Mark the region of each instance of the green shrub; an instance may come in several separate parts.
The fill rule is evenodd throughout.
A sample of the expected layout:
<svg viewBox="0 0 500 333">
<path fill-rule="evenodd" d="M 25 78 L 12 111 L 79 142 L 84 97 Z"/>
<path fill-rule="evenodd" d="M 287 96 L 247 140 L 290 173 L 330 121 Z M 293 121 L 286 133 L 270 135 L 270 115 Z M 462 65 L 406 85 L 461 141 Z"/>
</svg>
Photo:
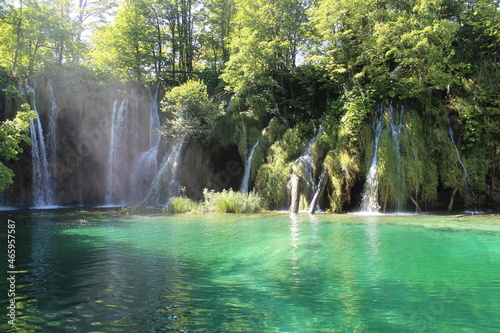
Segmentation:
<svg viewBox="0 0 500 333">
<path fill-rule="evenodd" d="M 168 212 L 176 214 L 180 214 L 185 213 L 192 212 L 197 210 L 197 203 L 190 199 L 185 197 L 174 197 L 169 200 L 171 201 L 170 202 L 168 208 Z"/>
<path fill-rule="evenodd" d="M 204 189 L 204 202 L 197 203 L 190 199 L 185 197 L 175 197 L 171 198 L 167 211 L 175 214 L 179 213 L 200 212 L 236 213 L 254 213 L 262 211 L 264 207 L 262 198 L 255 192 L 244 193 L 240 192 L 236 192 L 231 189 L 218 192 L 212 190 Z"/>
<path fill-rule="evenodd" d="M 236 192 L 231 189 L 218 192 L 212 190 L 204 189 L 203 193 L 204 195 L 203 210 L 210 212 L 244 213 L 251 213 L 260 212 L 263 208 L 263 201 L 261 197 L 254 192 L 244 193 L 240 192 Z"/>
</svg>

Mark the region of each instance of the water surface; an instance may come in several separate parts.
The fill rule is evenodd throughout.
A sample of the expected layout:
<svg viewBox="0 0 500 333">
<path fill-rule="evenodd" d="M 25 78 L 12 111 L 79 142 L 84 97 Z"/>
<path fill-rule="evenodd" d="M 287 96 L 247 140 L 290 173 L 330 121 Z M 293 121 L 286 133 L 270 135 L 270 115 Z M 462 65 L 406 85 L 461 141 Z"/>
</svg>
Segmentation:
<svg viewBox="0 0 500 333">
<path fill-rule="evenodd" d="M 422 216 L 291 215 L 285 214 L 241 215 L 222 214 L 166 216 L 158 215 L 114 217 L 105 212 L 79 211 L 46 211 L 12 214 L 2 213 L 1 231 L 5 236 L 7 217 L 16 221 L 16 269 L 25 273 L 17 273 L 17 308 L 16 328 L 20 331 L 51 332 L 500 332 L 500 225 L 497 215 Z M 7 252 L 5 238 L 1 238 L 0 270 L 7 273 Z M 10 331 L 6 315 L 2 315 L 0 331 Z M 9 286 L 3 278 L 0 285 L 3 295 Z M 2 297 L 1 306 L 5 310 L 8 300 Z"/>
</svg>

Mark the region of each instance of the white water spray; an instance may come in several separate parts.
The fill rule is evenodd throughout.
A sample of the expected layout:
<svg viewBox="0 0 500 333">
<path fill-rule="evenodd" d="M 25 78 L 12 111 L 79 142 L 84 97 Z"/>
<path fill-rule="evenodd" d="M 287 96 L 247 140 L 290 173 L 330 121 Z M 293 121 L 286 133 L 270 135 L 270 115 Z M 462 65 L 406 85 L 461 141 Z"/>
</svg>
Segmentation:
<svg viewBox="0 0 500 333">
<path fill-rule="evenodd" d="M 148 205 L 154 204 L 162 206 L 167 205 L 169 199 L 180 194 L 179 167 L 180 166 L 182 149 L 187 135 L 183 135 L 170 150 L 169 154 L 166 155 L 162 163 L 162 166 L 156 176 L 146 197 L 143 202 L 143 204 Z"/>
<path fill-rule="evenodd" d="M 121 103 L 118 109 L 118 100 L 115 100 L 113 104 L 112 123 L 110 141 L 110 148 L 108 160 L 107 182 L 106 205 L 113 205 L 117 204 L 117 191 L 116 186 L 120 180 L 118 175 L 116 175 L 116 169 L 119 162 L 121 153 L 125 147 L 123 147 L 123 136 L 127 134 L 125 130 L 126 115 L 125 115 L 128 104 L 128 100 L 124 99 Z"/>
<path fill-rule="evenodd" d="M 457 145 L 450 121 L 448 111 L 446 115 L 449 133 L 450 138 L 456 151 L 457 159 L 464 173 L 464 191 L 465 203 L 467 207 L 471 204 L 470 200 L 473 200 L 472 204 L 476 204 L 477 200 L 474 192 L 472 182 L 470 178 L 465 165 L 462 160 L 460 152 Z"/>
<path fill-rule="evenodd" d="M 31 120 L 30 121 L 30 132 L 32 144 L 31 148 L 32 162 L 32 185 L 33 205 L 37 208 L 45 208 L 56 205 L 55 204 L 53 185 L 53 179 L 49 165 L 48 156 L 43 129 L 39 114 L 37 108 L 36 99 L 37 101 L 36 89 L 27 83 L 20 84 L 19 88 L 27 100 L 29 100 L 29 94 L 32 94 L 32 106 L 36 114 L 36 118 Z"/>
<path fill-rule="evenodd" d="M 141 154 L 135 163 L 133 172 L 131 178 L 131 187 L 133 190 L 132 198 L 134 202 L 141 202 L 149 193 L 154 180 L 158 172 L 158 153 L 161 142 L 160 121 L 158 112 L 159 106 L 158 94 L 159 90 L 159 84 L 154 95 L 150 93 L 150 112 L 149 145 L 149 149 Z"/>
<path fill-rule="evenodd" d="M 307 189 L 307 200 L 309 201 L 311 200 L 315 190 L 314 185 L 314 178 L 313 174 L 314 168 L 314 163 L 312 155 L 312 149 L 313 145 L 316 141 L 323 133 L 323 129 L 320 127 L 316 136 L 311 139 L 306 146 L 301 156 L 295 161 L 295 165 L 298 165 L 302 167 L 304 171 Z"/>
<path fill-rule="evenodd" d="M 248 157 L 245 164 L 245 171 L 240 188 L 240 192 L 247 193 L 249 190 L 249 184 L 252 166 L 252 161 L 254 152 L 260 142 L 260 135 L 258 139 L 252 148 Z"/>
<path fill-rule="evenodd" d="M 377 164 L 378 160 L 378 146 L 380 137 L 383 127 L 384 111 L 384 107 L 383 103 L 379 103 L 377 107 L 376 114 L 377 116 L 373 125 L 374 133 L 375 131 L 374 146 L 374 150 L 372 159 L 369 170 L 367 175 L 364 189 L 362 197 L 361 210 L 363 212 L 378 212 L 380 208 L 378 201 L 378 185 L 379 181 L 378 176 L 378 168 Z"/>
</svg>

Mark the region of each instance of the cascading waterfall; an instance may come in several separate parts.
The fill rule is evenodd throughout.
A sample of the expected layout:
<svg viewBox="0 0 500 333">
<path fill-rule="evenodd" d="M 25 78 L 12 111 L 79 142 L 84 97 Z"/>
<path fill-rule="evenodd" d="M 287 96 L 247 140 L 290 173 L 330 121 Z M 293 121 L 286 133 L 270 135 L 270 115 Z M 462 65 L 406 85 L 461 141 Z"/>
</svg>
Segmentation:
<svg viewBox="0 0 500 333">
<path fill-rule="evenodd" d="M 47 152 L 43 134 L 43 130 L 38 113 L 35 107 L 36 117 L 30 121 L 30 126 L 32 146 L 33 182 L 32 188 L 33 196 L 33 202 L 35 207 L 40 208 L 54 205 L 54 195 L 52 185 L 52 177 L 49 171 L 49 167 L 47 157 Z"/>
<path fill-rule="evenodd" d="M 133 191 L 133 202 L 139 202 L 144 199 L 151 189 L 152 184 L 158 171 L 158 154 L 161 141 L 160 122 L 158 111 L 159 107 L 158 93 L 159 91 L 159 84 L 154 95 L 150 91 L 150 108 L 149 149 L 141 154 L 135 163 L 134 170 L 132 174 L 131 182 Z"/>
<path fill-rule="evenodd" d="M 402 106 L 398 118 L 396 112 L 391 104 L 389 104 L 388 108 L 390 128 L 390 136 L 394 146 L 394 152 L 396 160 L 397 177 L 398 185 L 398 190 L 396 194 L 396 210 L 401 212 L 403 200 L 402 195 L 403 191 L 402 184 L 401 156 L 401 148 L 400 138 L 401 134 L 404 129 L 403 119 L 405 110 Z"/>
<path fill-rule="evenodd" d="M 476 204 L 477 200 L 474 192 L 472 182 L 469 176 L 465 165 L 462 160 L 460 152 L 458 148 L 453 130 L 450 121 L 448 111 L 446 115 L 449 133 L 450 138 L 452 142 L 456 152 L 458 161 L 464 173 L 464 189 L 465 205 L 468 206 L 472 203 L 472 204 Z"/>
<path fill-rule="evenodd" d="M 110 142 L 110 148 L 108 160 L 107 182 L 106 205 L 116 205 L 118 191 L 117 186 L 120 180 L 116 170 L 119 163 L 121 154 L 127 147 L 124 147 L 124 135 L 126 135 L 126 110 L 128 106 L 128 100 L 124 99 L 120 104 L 118 109 L 118 100 L 115 100 L 113 104 L 112 122 Z"/>
<path fill-rule="evenodd" d="M 180 191 L 179 172 L 179 165 L 180 167 L 182 149 L 187 135 L 183 135 L 170 150 L 162 162 L 162 166 L 156 176 L 146 197 L 143 202 L 143 204 L 148 205 L 154 204 L 164 206 L 166 205 L 171 197 L 179 195 Z"/>
<path fill-rule="evenodd" d="M 374 150 L 372 159 L 369 170 L 367 175 L 363 193 L 362 197 L 361 210 L 363 212 L 378 212 L 380 208 L 378 201 L 378 168 L 377 164 L 378 158 L 378 146 L 381 132 L 383 128 L 384 110 L 384 103 L 379 103 L 377 107 L 375 120 L 373 124 L 373 128 L 375 133 L 374 144 Z"/>
<path fill-rule="evenodd" d="M 313 174 L 314 168 L 314 162 L 312 156 L 312 149 L 313 145 L 316 141 L 323 133 L 323 129 L 320 127 L 316 136 L 311 139 L 306 146 L 302 155 L 295 161 L 295 165 L 300 166 L 304 169 L 306 183 L 307 189 L 307 200 L 310 201 L 315 190 L 314 187 L 314 178 Z"/>
<path fill-rule="evenodd" d="M 252 164 L 252 160 L 255 149 L 256 149 L 260 142 L 260 135 L 256 142 L 252 148 L 248 157 L 245 164 L 245 170 L 244 175 L 240 188 L 240 192 L 248 193 L 249 189 L 249 184 L 251 172 Z"/>
<path fill-rule="evenodd" d="M 36 89 L 26 82 L 18 87 L 28 101 L 29 99 L 29 94 L 32 94 L 32 107 L 36 114 L 35 119 L 30 120 L 30 132 L 32 144 L 31 148 L 32 164 L 32 177 L 33 175 L 32 184 L 33 205 L 37 208 L 43 208 L 55 205 L 54 191 L 53 186 L 53 179 L 49 165 L 47 149 L 43 132 L 43 128 L 37 108 L 36 99 Z M 48 123 L 56 122 L 51 119 L 56 117 L 51 112 L 51 118 Z"/>
</svg>

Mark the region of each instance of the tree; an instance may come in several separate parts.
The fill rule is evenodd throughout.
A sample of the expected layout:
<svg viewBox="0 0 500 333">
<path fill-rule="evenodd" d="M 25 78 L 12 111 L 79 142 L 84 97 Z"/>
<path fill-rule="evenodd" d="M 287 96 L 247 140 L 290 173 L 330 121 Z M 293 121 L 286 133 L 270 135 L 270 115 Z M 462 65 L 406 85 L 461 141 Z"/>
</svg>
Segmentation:
<svg viewBox="0 0 500 333">
<path fill-rule="evenodd" d="M 193 0 L 156 1 L 152 2 L 141 0 L 127 0 L 122 3 L 112 24 L 100 28 L 93 37 L 91 57 L 95 65 L 102 71 L 116 75 L 120 78 L 139 81 L 165 77 L 168 73 L 173 80 L 185 81 L 192 74 L 196 48 L 195 43 L 194 26 L 196 19 Z"/>
<path fill-rule="evenodd" d="M 200 29 L 199 38 L 201 58 L 205 63 L 201 65 L 217 73 L 221 72 L 225 67 L 230 55 L 229 44 L 229 37 L 233 30 L 231 24 L 236 12 L 236 5 L 234 0 L 208 0 L 201 12 Z"/>
<path fill-rule="evenodd" d="M 196 80 L 189 80 L 181 85 L 173 88 L 166 94 L 161 104 L 163 112 L 167 113 L 167 123 L 166 127 L 168 134 L 173 136 L 187 134 L 193 138 L 201 138 L 206 140 L 213 136 L 214 121 L 217 114 L 215 105 L 209 97 L 207 92 L 207 88 L 203 82 Z"/>
<path fill-rule="evenodd" d="M 453 81 L 453 71 L 452 58 L 454 54 L 453 44 L 456 39 L 456 34 L 460 25 L 456 16 L 460 10 L 458 1 L 439 0 L 433 1 L 385 1 L 343 0 L 334 2 L 322 1 L 315 7 L 313 19 L 317 32 L 316 53 L 311 55 L 314 61 L 329 68 L 335 81 L 348 82 L 351 87 L 356 86 L 375 91 L 380 97 L 393 97 L 397 95 L 403 97 L 418 96 L 420 93 L 434 89 L 443 89 Z"/>
<path fill-rule="evenodd" d="M 72 17 L 72 4 L 70 0 L 57 0 L 49 2 L 31 0 L 15 1 L 2 7 L 2 14 L 0 22 L 0 42 L 0 65 L 9 69 L 14 76 L 21 77 L 31 77 L 46 65 L 60 65 L 74 61 L 78 57 L 74 55 L 81 52 L 81 43 L 76 43 L 75 38 L 77 34 Z"/>
<path fill-rule="evenodd" d="M 150 75 L 154 66 L 154 27 L 150 25 L 145 24 L 149 13 L 149 9 L 144 2 L 128 0 L 124 2 L 118 11 L 113 23 L 98 30 L 93 39 L 93 49 L 91 53 L 95 63 L 100 70 L 106 73 L 113 74 L 123 79 L 134 80 L 140 81 Z"/>
<path fill-rule="evenodd" d="M 29 135 L 29 121 L 35 118 L 35 114 L 33 111 L 29 111 L 29 105 L 25 104 L 22 107 L 22 111 L 19 111 L 17 115 L 14 119 L 5 121 L 0 124 L 0 191 L 6 190 L 11 183 L 12 185 L 14 173 L 6 166 L 4 162 L 17 159 L 17 155 L 23 151 L 20 145 L 23 142 L 30 144 L 31 142 Z"/>
<path fill-rule="evenodd" d="M 299 50 L 305 38 L 307 17 L 306 12 L 308 4 L 301 0 L 275 0 L 271 1 L 257 0 L 236 0 L 238 11 L 233 21 L 234 31 L 231 37 L 230 48 L 232 52 L 223 77 L 228 84 L 230 89 L 239 94 L 244 94 L 246 89 L 253 86 L 261 86 L 269 88 L 279 86 L 280 82 L 270 74 L 277 71 L 289 71 L 295 67 Z"/>
</svg>

